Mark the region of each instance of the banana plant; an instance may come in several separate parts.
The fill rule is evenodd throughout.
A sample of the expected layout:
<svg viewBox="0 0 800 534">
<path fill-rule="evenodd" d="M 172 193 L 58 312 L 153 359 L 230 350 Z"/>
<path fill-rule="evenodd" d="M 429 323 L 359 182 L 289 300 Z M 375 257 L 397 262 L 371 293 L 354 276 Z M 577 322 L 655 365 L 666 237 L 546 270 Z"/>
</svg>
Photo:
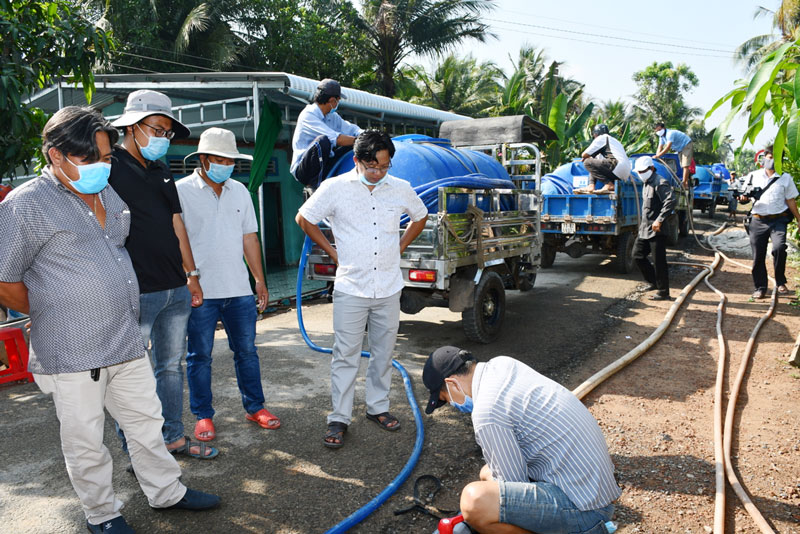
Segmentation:
<svg viewBox="0 0 800 534">
<path fill-rule="evenodd" d="M 775 168 L 778 173 L 782 172 L 784 154 L 793 162 L 800 162 L 800 78 L 797 74 L 800 56 L 800 39 L 785 43 L 762 58 L 750 80 L 739 80 L 735 88 L 719 99 L 706 114 L 706 119 L 726 102 L 730 101 L 731 110 L 716 129 L 712 140 L 714 151 L 718 148 L 725 137 L 732 121 L 738 114 L 748 114 L 748 127 L 741 141 L 742 146 L 747 140 L 752 144 L 763 128 L 765 118 L 769 116 L 778 127 L 774 143 Z"/>
</svg>

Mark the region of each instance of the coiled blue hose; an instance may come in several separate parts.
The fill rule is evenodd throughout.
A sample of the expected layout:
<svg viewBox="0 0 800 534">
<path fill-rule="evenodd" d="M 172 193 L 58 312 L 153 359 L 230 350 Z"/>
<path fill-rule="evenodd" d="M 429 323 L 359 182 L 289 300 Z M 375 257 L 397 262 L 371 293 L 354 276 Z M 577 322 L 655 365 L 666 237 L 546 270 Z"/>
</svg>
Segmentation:
<svg viewBox="0 0 800 534">
<path fill-rule="evenodd" d="M 416 441 L 411 455 L 401 472 L 376 496 L 366 504 L 339 523 L 327 530 L 325 534 L 333 534 L 345 532 L 366 518 L 381 506 L 407 479 L 416 465 L 420 457 L 424 440 L 424 427 L 422 421 L 422 416 L 416 401 L 408 372 L 396 360 L 392 360 L 393 367 L 399 371 L 402 377 L 407 398 L 412 410 L 415 421 L 416 431 Z M 304 270 L 311 247 L 311 239 L 306 236 L 301 254 L 296 286 L 297 310 L 298 325 L 302 336 L 307 345 L 314 351 L 331 354 L 333 349 L 317 346 L 309 337 L 305 329 L 302 314 L 302 283 Z M 362 351 L 362 357 L 370 357 L 368 352 Z"/>
</svg>

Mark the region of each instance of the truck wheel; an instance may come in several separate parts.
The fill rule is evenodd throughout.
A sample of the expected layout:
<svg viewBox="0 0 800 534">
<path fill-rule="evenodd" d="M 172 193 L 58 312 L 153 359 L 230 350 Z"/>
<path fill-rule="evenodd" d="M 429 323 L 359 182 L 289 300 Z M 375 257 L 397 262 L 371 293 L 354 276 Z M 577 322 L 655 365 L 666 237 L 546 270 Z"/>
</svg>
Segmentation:
<svg viewBox="0 0 800 534">
<path fill-rule="evenodd" d="M 555 259 L 556 253 L 556 248 L 553 244 L 543 243 L 541 251 L 541 264 L 540 264 L 542 268 L 548 268 L 552 267 Z"/>
<path fill-rule="evenodd" d="M 503 321 L 505 309 L 505 293 L 503 281 L 497 273 L 489 271 L 484 273 L 477 287 L 475 288 L 473 306 L 462 312 L 462 324 L 467 338 L 472 341 L 482 343 L 489 343 L 498 338 Z"/>
<path fill-rule="evenodd" d="M 708 207 L 708 218 L 713 219 L 715 214 L 716 208 L 716 204 L 712 202 Z"/>
<path fill-rule="evenodd" d="M 678 214 L 679 237 L 686 237 L 689 233 L 689 225 L 688 212 L 684 211 L 680 211 Z"/>
<path fill-rule="evenodd" d="M 520 275 L 519 280 L 519 285 L 518 290 L 522 292 L 529 291 L 533 289 L 535 282 L 537 274 L 534 272 L 523 271 Z"/>
<path fill-rule="evenodd" d="M 617 246 L 617 250 L 615 263 L 618 271 L 622 274 L 628 274 L 633 271 L 635 264 L 633 256 L 633 251 L 636 235 L 634 232 L 626 232 L 619 235 Z"/>
<path fill-rule="evenodd" d="M 677 216 L 675 216 L 670 218 L 666 226 L 666 243 L 670 246 L 674 246 L 678 244 L 679 236 L 679 221 Z"/>
</svg>

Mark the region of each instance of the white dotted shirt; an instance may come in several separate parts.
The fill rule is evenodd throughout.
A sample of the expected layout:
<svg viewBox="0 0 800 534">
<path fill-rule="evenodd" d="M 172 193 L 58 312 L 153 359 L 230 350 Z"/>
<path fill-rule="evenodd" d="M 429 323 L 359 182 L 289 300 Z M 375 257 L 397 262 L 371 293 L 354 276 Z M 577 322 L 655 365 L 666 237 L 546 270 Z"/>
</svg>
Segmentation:
<svg viewBox="0 0 800 534">
<path fill-rule="evenodd" d="M 360 180 L 356 172 L 352 172 L 325 180 L 298 211 L 310 223 L 317 224 L 326 218 L 333 232 L 339 262 L 334 285 L 336 290 L 349 295 L 367 298 L 385 298 L 399 292 L 404 286 L 400 265 L 400 218 L 405 213 L 415 222 L 427 217 L 427 209 L 408 182 L 388 175 L 384 182 L 370 190 Z"/>
</svg>

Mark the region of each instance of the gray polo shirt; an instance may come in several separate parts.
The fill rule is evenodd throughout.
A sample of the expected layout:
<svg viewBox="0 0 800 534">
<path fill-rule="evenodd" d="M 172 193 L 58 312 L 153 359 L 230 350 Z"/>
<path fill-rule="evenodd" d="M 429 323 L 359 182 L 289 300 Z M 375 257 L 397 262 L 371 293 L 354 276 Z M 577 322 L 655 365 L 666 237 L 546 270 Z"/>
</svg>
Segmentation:
<svg viewBox="0 0 800 534">
<path fill-rule="evenodd" d="M 499 356 L 485 363 L 477 363 L 472 385 L 474 404 L 472 419 L 476 438 L 494 478 L 509 482 L 547 482 L 558 486 L 580 510 L 587 511 L 605 507 L 622 495 L 613 475 L 614 470 L 601 429 L 587 408 L 567 389 L 511 357 Z"/>
<path fill-rule="evenodd" d="M 81 199 L 56 179 L 47 167 L 41 176 L 12 191 L 0 206 L 0 281 L 12 283 L 23 281 L 27 287 L 32 322 L 29 372 L 41 374 L 73 373 L 113 365 L 141 357 L 146 353 L 138 324 L 139 290 L 136 276 L 124 245 L 129 231 L 130 213 L 127 206 L 109 186 L 99 194 L 106 211 L 106 226 L 102 229 L 93 213 Z"/>
</svg>

